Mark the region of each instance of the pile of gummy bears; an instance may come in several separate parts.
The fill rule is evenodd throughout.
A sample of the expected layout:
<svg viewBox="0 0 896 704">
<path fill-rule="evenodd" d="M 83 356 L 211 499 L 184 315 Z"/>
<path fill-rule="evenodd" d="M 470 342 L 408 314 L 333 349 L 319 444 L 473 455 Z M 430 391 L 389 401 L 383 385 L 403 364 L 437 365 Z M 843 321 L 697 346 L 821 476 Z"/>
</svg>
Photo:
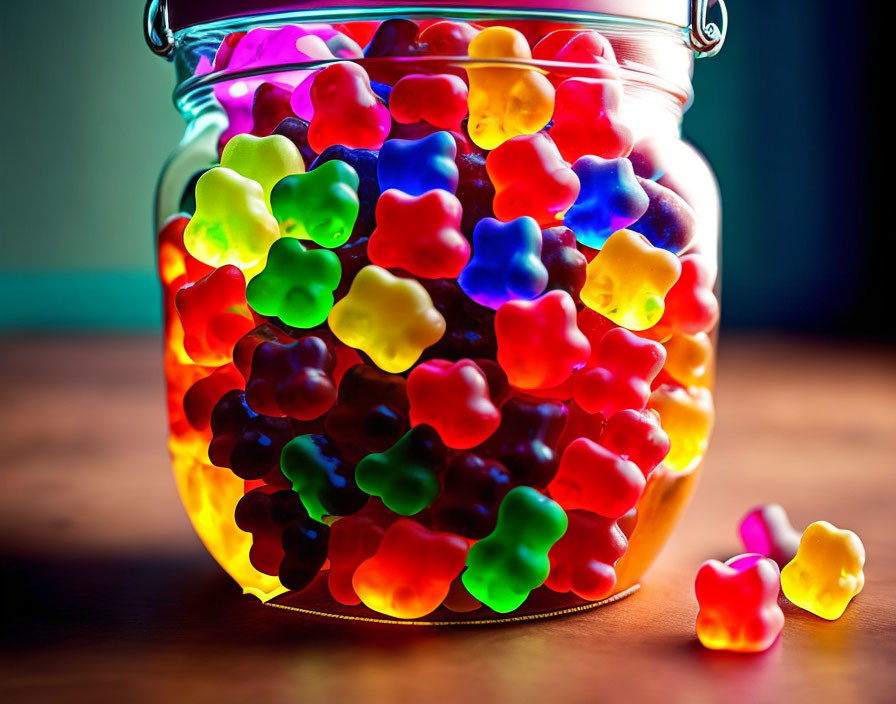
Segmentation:
<svg viewBox="0 0 896 704">
<path fill-rule="evenodd" d="M 704 455 L 712 423 L 712 332 L 718 315 L 713 266 L 694 244 L 697 214 L 645 158 L 636 158 L 633 132 L 620 117 L 623 86 L 612 45 L 597 31 L 532 23 L 525 32 L 503 25 L 397 19 L 380 23 L 286 26 L 231 33 L 196 73 L 221 72 L 213 90 L 229 121 L 220 141 L 220 164 L 199 174 L 159 235 L 161 275 L 165 292 L 171 447 L 181 492 L 201 538 L 242 587 L 266 599 L 324 578 L 334 601 L 405 619 L 421 618 L 437 609 L 515 611 L 538 587 L 596 602 L 617 588 L 616 562 L 624 555 L 637 519 L 637 507 L 654 471 L 691 472 Z M 539 62 L 576 65 L 572 78 L 538 68 Z M 257 75 L 254 68 L 306 63 Z M 427 60 L 438 57 L 467 57 L 463 63 Z"/>
</svg>

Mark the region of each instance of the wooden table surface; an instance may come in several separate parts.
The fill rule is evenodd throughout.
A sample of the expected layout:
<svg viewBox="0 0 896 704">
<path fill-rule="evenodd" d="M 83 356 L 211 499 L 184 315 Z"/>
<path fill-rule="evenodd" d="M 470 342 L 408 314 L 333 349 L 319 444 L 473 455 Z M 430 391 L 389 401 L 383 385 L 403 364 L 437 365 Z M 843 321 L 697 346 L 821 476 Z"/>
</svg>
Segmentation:
<svg viewBox="0 0 896 704">
<path fill-rule="evenodd" d="M 245 598 L 204 552 L 182 511 L 167 464 L 158 342 L 153 339 L 25 338 L 0 340 L 0 544 L 4 585 L 0 694 L 1 701 L 236 702 L 486 701 L 762 702 L 892 702 L 896 697 L 896 520 L 896 350 L 889 348 L 790 340 L 724 338 L 720 356 L 717 427 L 705 474 L 678 531 L 636 595 L 613 605 L 570 617 L 508 626 L 431 629 L 315 621 Z M 697 566 L 709 557 L 725 558 L 739 551 L 735 524 L 746 509 L 765 500 L 784 503 L 796 525 L 822 519 L 856 530 L 867 547 L 866 588 L 838 622 L 825 622 L 782 601 L 787 620 L 782 638 L 764 655 L 743 656 L 705 651 L 695 642 L 693 580 Z"/>
</svg>

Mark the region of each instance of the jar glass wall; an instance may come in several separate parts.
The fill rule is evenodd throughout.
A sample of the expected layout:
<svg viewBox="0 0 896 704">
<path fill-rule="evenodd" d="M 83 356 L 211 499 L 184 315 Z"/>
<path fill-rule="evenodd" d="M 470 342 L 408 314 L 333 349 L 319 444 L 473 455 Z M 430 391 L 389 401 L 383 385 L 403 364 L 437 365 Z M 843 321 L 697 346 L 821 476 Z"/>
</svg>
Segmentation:
<svg viewBox="0 0 896 704">
<path fill-rule="evenodd" d="M 681 117 L 690 100 L 692 56 L 682 29 L 604 15 L 535 15 L 430 9 L 413 13 L 356 12 L 351 21 L 321 11 L 216 22 L 179 31 L 174 57 L 179 81 L 174 98 L 188 123 L 184 138 L 164 169 L 156 196 L 159 266 L 164 295 L 170 446 L 177 485 L 194 526 L 210 552 L 247 593 L 298 609 L 363 618 L 485 621 L 586 607 L 632 589 L 663 546 L 693 487 L 711 434 L 719 222 L 718 187 L 704 160 L 680 135 Z"/>
</svg>

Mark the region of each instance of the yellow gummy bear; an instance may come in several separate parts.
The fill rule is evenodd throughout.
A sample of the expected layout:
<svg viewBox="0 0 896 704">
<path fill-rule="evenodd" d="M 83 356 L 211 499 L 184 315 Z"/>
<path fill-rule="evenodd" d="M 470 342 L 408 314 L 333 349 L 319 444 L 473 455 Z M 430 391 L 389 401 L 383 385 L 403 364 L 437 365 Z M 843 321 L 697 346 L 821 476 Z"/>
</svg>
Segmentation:
<svg viewBox="0 0 896 704">
<path fill-rule="evenodd" d="M 663 344 L 666 350 L 666 361 L 663 368 L 668 373 L 677 381 L 686 386 L 712 387 L 713 353 L 711 341 L 707 334 L 701 332 L 696 335 L 674 334 Z"/>
<path fill-rule="evenodd" d="M 469 89 L 468 97 L 469 115 L 468 128 L 471 139 L 481 148 L 492 150 L 513 137 L 538 132 L 551 120 L 554 107 L 554 89 L 550 81 L 539 71 L 521 66 L 484 63 L 467 66 Z M 474 59 L 519 59 L 523 62 L 533 59 L 527 39 L 519 31 L 506 27 L 496 26 L 483 29 L 469 44 L 469 56 Z"/>
<path fill-rule="evenodd" d="M 841 616 L 852 598 L 860 592 L 864 585 L 865 548 L 857 535 L 851 531 L 838 529 L 827 521 L 818 521 L 808 526 L 802 536 L 796 556 L 781 570 L 781 583 L 784 594 L 795 605 L 828 620 L 835 620 Z"/>
<path fill-rule="evenodd" d="M 397 277 L 381 267 L 370 265 L 360 270 L 354 279 L 347 295 L 333 306 L 328 318 L 331 331 L 345 344 L 362 350 L 384 371 L 394 373 L 405 371 L 414 364 L 425 348 L 435 344 L 444 334 L 446 327 L 445 319 L 435 308 L 426 289 L 417 280 Z"/>
<path fill-rule="evenodd" d="M 600 251 L 588 265 L 586 281 L 580 295 L 585 305 L 619 325 L 635 332 L 651 328 L 661 317 L 665 308 L 665 296 L 678 279 L 681 272 L 681 265 L 677 256 L 669 251 L 655 247 L 642 235 L 633 231 L 624 229 L 616 232 L 609 237 Z"/>
<path fill-rule="evenodd" d="M 195 190 L 196 210 L 184 232 L 184 244 L 188 252 L 200 261 L 215 267 L 231 263 L 243 270 L 249 277 L 263 268 L 269 248 L 280 236 L 279 225 L 267 207 L 262 186 L 230 169 L 216 166 L 203 174 L 197 182 Z"/>
<path fill-rule="evenodd" d="M 304 163 L 296 146 L 287 137 L 280 135 L 273 135 L 265 137 L 258 137 L 248 134 L 238 134 L 228 141 L 221 155 L 221 166 L 235 171 L 244 177 L 253 180 L 262 186 L 265 201 L 270 212 L 270 195 L 274 185 L 287 175 L 305 173 Z"/>
<path fill-rule="evenodd" d="M 671 448 L 663 463 L 672 471 L 683 471 L 688 469 L 705 454 L 714 419 L 713 399 L 711 394 L 707 389 L 697 387 L 685 388 L 663 384 L 652 392 L 647 406 L 659 413 L 661 426 L 669 436 Z"/>
</svg>

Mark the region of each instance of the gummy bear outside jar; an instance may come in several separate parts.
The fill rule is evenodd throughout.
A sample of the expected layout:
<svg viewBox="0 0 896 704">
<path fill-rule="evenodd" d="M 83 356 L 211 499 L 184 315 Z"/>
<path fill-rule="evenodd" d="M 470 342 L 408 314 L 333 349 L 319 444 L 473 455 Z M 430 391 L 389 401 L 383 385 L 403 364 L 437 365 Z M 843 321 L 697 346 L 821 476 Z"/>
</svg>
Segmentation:
<svg viewBox="0 0 896 704">
<path fill-rule="evenodd" d="M 270 3 L 257 0 L 210 10 L 201 3 L 148 3 L 147 26 L 151 47 L 174 60 L 180 81 L 174 97 L 188 124 L 184 139 L 164 169 L 157 195 L 159 270 L 164 296 L 165 359 L 173 468 L 185 508 L 208 550 L 245 591 L 272 605 L 342 618 L 433 623 L 512 621 L 580 610 L 630 594 L 667 539 L 694 486 L 711 433 L 719 223 L 717 184 L 702 157 L 679 136 L 695 48 L 709 54 L 720 39 L 704 21 L 707 2 L 641 2 L 542 3 L 546 9 L 423 2 L 405 10 L 383 3 Z"/>
</svg>

